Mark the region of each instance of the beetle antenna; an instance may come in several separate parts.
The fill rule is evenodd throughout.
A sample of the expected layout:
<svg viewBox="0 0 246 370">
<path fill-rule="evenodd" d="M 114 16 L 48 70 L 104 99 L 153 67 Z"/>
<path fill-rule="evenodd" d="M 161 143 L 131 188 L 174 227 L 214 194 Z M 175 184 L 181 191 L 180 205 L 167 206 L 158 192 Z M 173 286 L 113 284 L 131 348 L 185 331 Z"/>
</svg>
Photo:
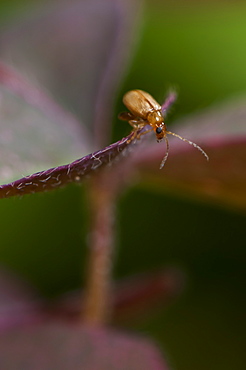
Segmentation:
<svg viewBox="0 0 246 370">
<path fill-rule="evenodd" d="M 161 169 L 163 168 L 168 157 L 169 151 L 169 144 L 168 140 L 166 136 L 164 136 L 164 137 L 166 144 L 166 153 L 160 165 L 160 169 Z"/>
<path fill-rule="evenodd" d="M 178 138 L 183 141 L 184 141 L 193 146 L 197 149 L 205 156 L 208 161 L 209 159 L 209 158 L 205 151 L 199 146 L 195 143 L 189 140 L 184 138 L 179 135 L 169 131 L 166 131 L 166 134 L 169 134 L 174 136 Z"/>
</svg>

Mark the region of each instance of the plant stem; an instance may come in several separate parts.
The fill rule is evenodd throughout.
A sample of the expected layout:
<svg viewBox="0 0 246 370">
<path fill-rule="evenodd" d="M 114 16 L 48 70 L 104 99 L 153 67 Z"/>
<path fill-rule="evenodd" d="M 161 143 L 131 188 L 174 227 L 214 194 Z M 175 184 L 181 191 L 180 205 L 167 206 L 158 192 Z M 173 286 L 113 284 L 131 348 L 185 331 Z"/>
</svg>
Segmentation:
<svg viewBox="0 0 246 370">
<path fill-rule="evenodd" d="M 114 217 L 114 194 L 107 181 L 104 181 L 105 177 L 95 176 L 89 183 L 88 191 L 89 195 L 88 199 L 90 218 L 90 232 L 88 240 L 89 246 L 89 254 L 87 274 L 87 283 L 85 299 L 85 307 L 83 320 L 86 324 L 93 325 L 103 325 L 108 321 L 112 310 L 111 299 L 111 276 L 112 262 Z"/>
</svg>

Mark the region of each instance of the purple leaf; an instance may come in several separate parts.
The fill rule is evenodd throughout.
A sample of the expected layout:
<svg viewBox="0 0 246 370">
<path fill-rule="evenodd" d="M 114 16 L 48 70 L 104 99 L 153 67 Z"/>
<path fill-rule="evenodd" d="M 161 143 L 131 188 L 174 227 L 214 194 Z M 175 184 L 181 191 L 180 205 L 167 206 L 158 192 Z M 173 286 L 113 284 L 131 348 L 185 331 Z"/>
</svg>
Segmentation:
<svg viewBox="0 0 246 370">
<path fill-rule="evenodd" d="M 132 160 L 132 164 L 140 169 L 144 179 L 153 185 L 156 185 L 166 191 L 176 192 L 180 194 L 184 194 L 201 199 L 208 199 L 212 201 L 225 204 L 239 208 L 246 208 L 246 144 L 246 105 L 244 99 L 238 100 L 234 100 L 217 108 L 212 108 L 204 112 L 182 120 L 183 124 L 179 126 L 171 127 L 171 131 L 179 134 L 190 140 L 194 141 L 206 151 L 210 158 L 208 163 L 198 150 L 176 138 L 170 137 L 170 151 L 168 160 L 163 169 L 159 171 L 159 164 L 165 153 L 165 143 L 158 144 L 154 143 L 135 151 Z"/>
<path fill-rule="evenodd" d="M 181 122 L 177 122 L 176 125 L 183 124 L 179 129 L 179 135 L 188 136 L 192 140 L 198 139 L 201 141 L 204 139 L 208 139 L 215 143 L 219 140 L 229 140 L 241 137 L 246 136 L 246 123 L 245 119 L 246 115 L 246 101 L 245 96 L 238 98 L 232 98 L 216 106 L 210 108 L 202 112 L 181 120 Z"/>
<path fill-rule="evenodd" d="M 11 327 L 37 322 L 41 318 L 40 309 L 40 301 L 37 297 L 36 293 L 26 284 L 18 277 L 1 267 L 0 274 L 0 330 L 7 329 Z"/>
<path fill-rule="evenodd" d="M 145 370 L 168 370 L 164 362 L 160 353 L 153 344 L 144 339 L 120 334 L 116 332 L 96 329 L 92 329 L 69 325 L 49 323 L 45 325 L 16 330 L 9 331 L 0 336 L 0 368 L 13 370 L 22 368 L 26 370 L 70 369 L 97 370 L 134 370 L 138 369 Z"/>
<path fill-rule="evenodd" d="M 129 50 L 132 28 L 134 26 L 138 5 L 127 1 L 119 0 L 85 1 L 60 2 L 52 1 L 37 9 L 36 13 L 28 11 L 29 20 L 15 22 L 13 27 L 2 33 L 0 39 L 2 56 L 10 65 L 0 64 L 0 122 L 0 173 L 1 183 L 9 182 L 28 174 L 73 161 L 91 151 L 93 139 L 96 147 L 102 147 L 108 143 L 113 103 L 116 88 L 130 54 Z M 40 86 L 45 86 L 61 102 L 70 110 L 77 112 L 87 125 L 95 123 L 93 136 L 90 138 L 83 125 L 70 113 L 63 109 Z M 15 66 L 17 72 L 9 65 Z"/>
<path fill-rule="evenodd" d="M 60 107 L 44 94 L 34 87 L 29 84 L 15 72 L 4 65 L 0 63 L 0 154 L 0 174 L 1 182 L 8 181 L 23 176 L 23 173 L 32 173 L 32 172 L 73 160 L 88 152 L 88 147 L 85 130 L 71 115 L 63 111 Z"/>
<path fill-rule="evenodd" d="M 96 127 L 94 134 L 101 146 L 105 146 L 109 140 L 109 125 L 111 124 L 112 104 L 116 88 L 122 75 L 126 61 L 130 57 L 129 48 L 132 38 L 132 28 L 134 23 L 137 7 L 129 1 L 121 0 L 87 0 L 83 1 L 73 0 L 68 2 L 54 1 L 46 2 L 44 7 L 38 7 L 36 14 L 29 14 L 29 19 L 16 25 L 16 19 L 13 27 L 2 34 L 0 39 L 1 47 L 1 54 L 4 60 L 20 71 L 37 85 L 45 86 L 53 95 L 57 97 L 58 101 L 77 114 L 83 122 L 90 126 L 95 119 Z"/>
<path fill-rule="evenodd" d="M 31 84 L 22 76 L 18 74 L 19 73 L 0 61 L 0 84 L 2 88 L 6 88 L 11 93 L 21 98 L 33 107 L 37 108 L 44 114 L 54 119 L 59 120 L 71 130 L 80 130 L 83 134 L 81 141 L 88 140 L 88 135 L 84 128 L 82 132 L 81 123 L 70 113 L 64 111 L 62 107 L 55 102 L 48 94 L 40 90 L 35 86 Z"/>
<path fill-rule="evenodd" d="M 50 190 L 61 187 L 68 183 L 75 182 L 79 183 L 81 182 L 96 170 L 103 167 L 107 164 L 111 164 L 115 158 L 119 156 L 123 151 L 125 151 L 130 144 L 128 141 L 132 136 L 132 132 L 129 136 L 103 149 L 93 153 L 66 165 L 53 168 L 27 176 L 8 184 L 0 186 L 0 198 L 11 197 L 11 196 L 28 194 Z"/>
</svg>

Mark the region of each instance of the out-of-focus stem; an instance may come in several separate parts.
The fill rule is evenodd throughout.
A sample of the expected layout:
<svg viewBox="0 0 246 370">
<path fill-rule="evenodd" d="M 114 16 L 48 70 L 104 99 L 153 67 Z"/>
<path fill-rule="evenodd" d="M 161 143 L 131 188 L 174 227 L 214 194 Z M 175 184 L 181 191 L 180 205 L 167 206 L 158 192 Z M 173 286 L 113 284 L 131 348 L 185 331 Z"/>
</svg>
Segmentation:
<svg viewBox="0 0 246 370">
<path fill-rule="evenodd" d="M 100 176 L 96 176 L 89 182 L 88 193 L 88 202 L 90 217 L 90 231 L 88 240 L 89 248 L 89 253 L 87 273 L 87 282 L 85 298 L 85 307 L 83 321 L 89 325 L 103 325 L 109 320 L 112 309 L 111 294 L 111 279 L 112 259 L 114 232 L 114 196 L 110 188 L 103 180 Z"/>
</svg>

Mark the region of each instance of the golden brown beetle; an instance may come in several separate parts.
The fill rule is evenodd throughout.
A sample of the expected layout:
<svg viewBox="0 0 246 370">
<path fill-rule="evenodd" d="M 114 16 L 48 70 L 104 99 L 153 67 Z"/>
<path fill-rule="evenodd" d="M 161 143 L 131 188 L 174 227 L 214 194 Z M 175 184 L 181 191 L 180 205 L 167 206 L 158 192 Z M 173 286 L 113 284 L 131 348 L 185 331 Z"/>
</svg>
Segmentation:
<svg viewBox="0 0 246 370">
<path fill-rule="evenodd" d="M 123 101 L 124 105 L 128 108 L 129 112 L 120 113 L 118 117 L 122 120 L 126 120 L 133 128 L 134 135 L 132 136 L 131 141 L 153 130 L 154 130 L 158 142 L 162 141 L 163 137 L 165 139 L 167 150 L 165 155 L 161 163 L 160 170 L 164 165 L 167 159 L 169 151 L 169 145 L 168 140 L 166 135 L 169 134 L 174 136 L 192 145 L 196 148 L 201 151 L 206 158 L 209 159 L 208 155 L 196 144 L 172 132 L 168 131 L 164 122 L 164 118 L 162 112 L 162 108 L 159 104 L 151 95 L 144 91 L 140 90 L 132 90 L 123 95 Z M 151 128 L 141 133 L 138 133 L 140 129 L 149 124 Z"/>
</svg>

